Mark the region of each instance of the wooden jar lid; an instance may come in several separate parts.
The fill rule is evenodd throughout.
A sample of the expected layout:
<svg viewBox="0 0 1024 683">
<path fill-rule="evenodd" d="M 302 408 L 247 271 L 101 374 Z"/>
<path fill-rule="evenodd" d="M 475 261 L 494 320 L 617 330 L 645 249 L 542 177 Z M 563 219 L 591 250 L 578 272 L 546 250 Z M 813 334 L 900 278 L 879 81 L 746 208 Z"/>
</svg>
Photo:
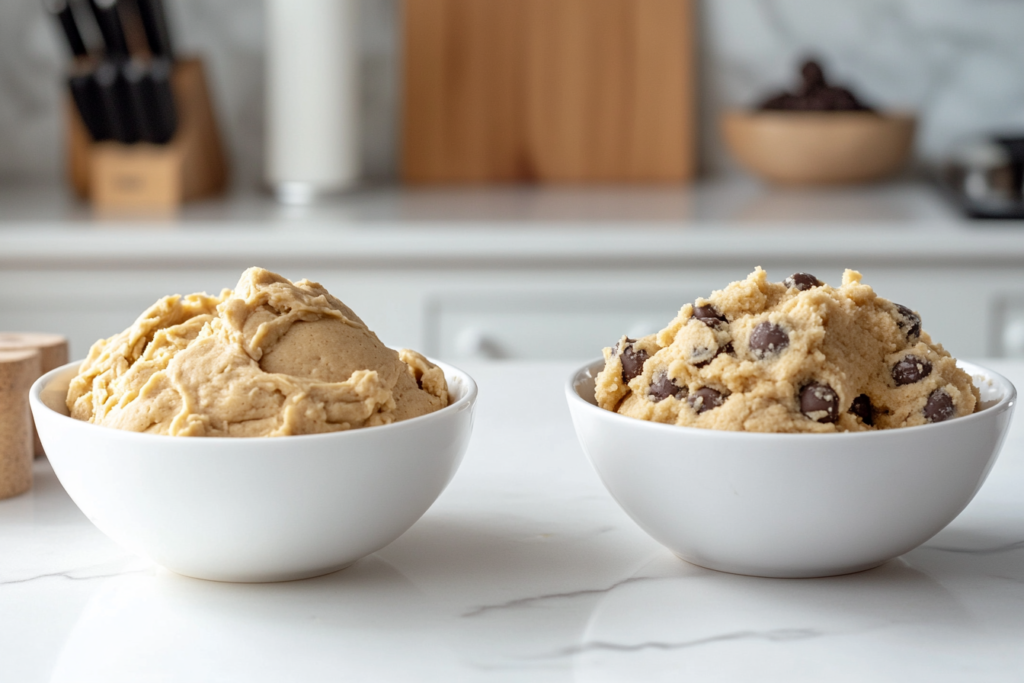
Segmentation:
<svg viewBox="0 0 1024 683">
<path fill-rule="evenodd" d="M 7 351 L 29 349 L 38 349 L 41 356 L 41 375 L 68 362 L 68 345 L 66 337 L 58 334 L 26 332 L 0 332 L 0 351 Z"/>
<path fill-rule="evenodd" d="M 4 372 L 11 372 L 15 368 L 20 368 L 25 367 L 30 368 L 35 365 L 30 359 L 42 355 L 37 349 L 31 347 L 12 348 L 8 349 L 0 345 L 0 365 L 7 366 Z"/>
</svg>

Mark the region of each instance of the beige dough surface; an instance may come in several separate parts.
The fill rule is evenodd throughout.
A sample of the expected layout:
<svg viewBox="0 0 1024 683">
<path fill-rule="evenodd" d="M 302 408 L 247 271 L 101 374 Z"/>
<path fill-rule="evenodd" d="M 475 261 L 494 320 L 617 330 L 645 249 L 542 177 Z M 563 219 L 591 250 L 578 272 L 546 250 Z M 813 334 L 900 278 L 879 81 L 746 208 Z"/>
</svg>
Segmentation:
<svg viewBox="0 0 1024 683">
<path fill-rule="evenodd" d="M 225 290 L 218 296 L 199 294 L 166 296 L 144 312 L 129 329 L 95 343 L 69 389 L 67 404 L 73 418 L 111 427 L 138 432 L 187 436 L 275 436 L 321 433 L 387 424 L 433 412 L 448 405 L 448 391 L 443 371 L 415 351 L 388 349 L 354 312 L 316 283 L 304 279 L 295 283 L 261 268 L 250 268 L 243 273 L 234 291 Z"/>
<path fill-rule="evenodd" d="M 600 407 L 635 418 L 690 427 L 751 432 L 841 432 L 896 428 L 936 422 L 973 413 L 979 397 L 970 376 L 956 366 L 955 359 L 921 329 L 920 317 L 911 310 L 877 296 L 856 271 L 846 270 L 841 287 L 834 288 L 807 274 L 795 274 L 782 283 L 771 283 L 760 267 L 748 277 L 691 304 L 684 305 L 676 318 L 657 334 L 633 340 L 622 337 L 616 347 L 603 349 L 606 363 L 597 380 L 596 396 Z"/>
</svg>

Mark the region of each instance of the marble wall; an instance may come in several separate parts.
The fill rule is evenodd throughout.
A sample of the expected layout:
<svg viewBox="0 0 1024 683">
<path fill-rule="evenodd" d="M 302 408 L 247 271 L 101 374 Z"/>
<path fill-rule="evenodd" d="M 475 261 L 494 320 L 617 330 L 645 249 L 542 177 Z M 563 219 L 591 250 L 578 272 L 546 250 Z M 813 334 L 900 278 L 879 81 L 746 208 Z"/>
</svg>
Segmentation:
<svg viewBox="0 0 1024 683">
<path fill-rule="evenodd" d="M 914 109 L 923 116 L 917 156 L 924 161 L 937 160 L 957 139 L 988 130 L 1024 130 L 1024 0 L 703 0 L 700 4 L 702 144 L 705 168 L 712 172 L 733 168 L 716 134 L 715 118 L 723 107 L 751 104 L 766 92 L 791 83 L 802 55 L 818 55 L 834 79 L 855 88 L 866 99 L 882 107 Z M 41 10 L 39 0 L 5 0 L 0 3 L 0 178 L 7 180 L 56 181 L 62 174 L 61 74 L 64 51 L 55 28 Z M 237 186 L 257 188 L 261 178 L 263 13 L 260 0 L 165 0 L 182 49 L 202 53 L 209 63 L 218 109 L 230 146 Z M 398 92 L 397 19 L 399 0 L 363 0 L 364 162 L 369 177 L 378 181 L 393 178 L 396 170 Z"/>
</svg>

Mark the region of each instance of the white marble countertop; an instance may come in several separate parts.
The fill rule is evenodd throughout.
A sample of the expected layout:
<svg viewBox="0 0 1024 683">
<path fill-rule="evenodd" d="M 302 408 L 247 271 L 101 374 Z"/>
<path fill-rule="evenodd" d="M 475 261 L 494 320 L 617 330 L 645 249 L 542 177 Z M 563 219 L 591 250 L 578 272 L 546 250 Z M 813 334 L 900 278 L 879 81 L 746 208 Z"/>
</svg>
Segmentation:
<svg viewBox="0 0 1024 683">
<path fill-rule="evenodd" d="M 923 546 L 876 569 L 845 577 L 805 580 L 770 580 L 722 574 L 682 562 L 645 535 L 613 502 L 586 461 L 575 439 L 561 389 L 572 363 L 467 365 L 481 388 L 478 421 L 466 460 L 447 491 L 415 526 L 387 548 L 334 575 L 286 584 L 234 585 L 182 578 L 126 553 L 95 529 L 68 499 L 45 460 L 37 461 L 34 491 L 0 503 L 0 680 L 22 683 L 41 681 L 386 681 L 857 681 L 1019 681 L 1024 679 L 1024 418 L 1019 412 L 998 462 L 980 493 L 960 518 Z M 1024 362 L 986 363 L 1024 386 Z"/>
<path fill-rule="evenodd" d="M 973 221 L 960 216 L 931 184 L 907 181 L 861 187 L 802 189 L 772 188 L 747 179 L 734 178 L 683 187 L 634 186 L 442 188 L 366 188 L 308 207 L 284 207 L 263 195 L 247 195 L 189 205 L 174 216 L 99 215 L 54 187 L 0 187 L 0 266 L 52 268 L 88 264 L 117 269 L 154 265 L 195 267 L 248 265 L 272 255 L 279 262 L 300 261 L 304 266 L 449 268 L 463 265 L 520 267 L 606 264 L 613 267 L 760 262 L 766 259 L 833 258 L 843 262 L 895 263 L 1024 264 L 1024 221 Z"/>
</svg>

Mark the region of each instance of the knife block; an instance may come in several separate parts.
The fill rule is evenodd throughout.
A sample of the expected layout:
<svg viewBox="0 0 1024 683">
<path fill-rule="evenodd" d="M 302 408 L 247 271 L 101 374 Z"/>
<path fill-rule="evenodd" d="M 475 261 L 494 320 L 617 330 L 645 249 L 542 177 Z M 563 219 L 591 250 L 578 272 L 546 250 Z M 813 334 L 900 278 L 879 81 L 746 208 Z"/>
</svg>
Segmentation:
<svg viewBox="0 0 1024 683">
<path fill-rule="evenodd" d="M 70 182 L 77 195 L 90 201 L 97 209 L 172 211 L 183 202 L 218 195 L 227 188 L 228 171 L 202 63 L 200 59 L 183 59 L 176 64 L 172 79 L 178 118 L 178 127 L 172 140 L 165 145 L 142 143 L 128 145 L 110 141 L 93 142 L 76 108 L 69 101 L 68 112 L 67 164 Z"/>
<path fill-rule="evenodd" d="M 636 182 L 677 183 L 692 179 L 696 172 L 694 0 L 403 0 L 403 66 L 402 177 L 409 183 L 559 182 Z"/>
</svg>

